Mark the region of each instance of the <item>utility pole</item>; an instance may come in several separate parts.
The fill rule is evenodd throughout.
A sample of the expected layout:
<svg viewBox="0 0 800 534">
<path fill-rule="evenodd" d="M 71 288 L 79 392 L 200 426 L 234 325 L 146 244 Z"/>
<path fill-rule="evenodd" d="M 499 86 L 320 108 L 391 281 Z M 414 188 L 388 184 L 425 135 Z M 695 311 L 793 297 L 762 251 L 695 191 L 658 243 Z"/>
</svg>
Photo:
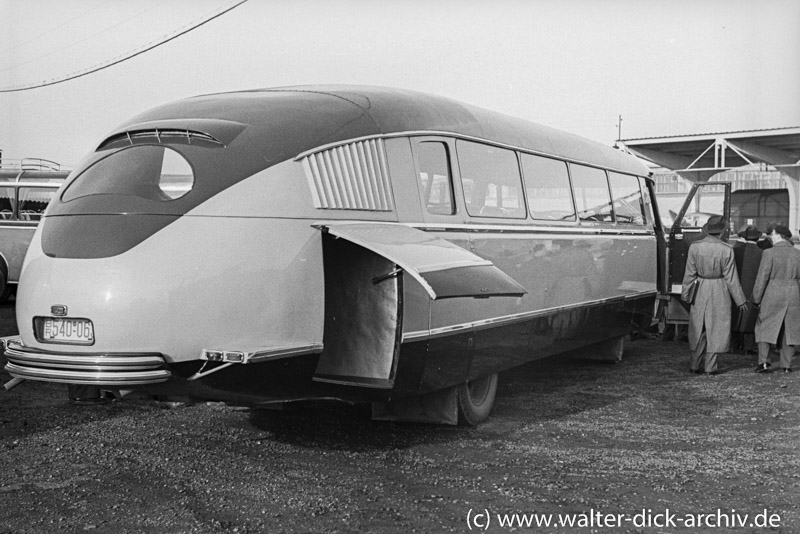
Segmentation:
<svg viewBox="0 0 800 534">
<path fill-rule="evenodd" d="M 618 125 L 617 123 L 618 130 L 618 134 L 617 139 L 614 144 L 614 148 L 619 148 L 619 143 L 621 139 L 621 130 L 622 116 L 618 114 Z"/>
</svg>

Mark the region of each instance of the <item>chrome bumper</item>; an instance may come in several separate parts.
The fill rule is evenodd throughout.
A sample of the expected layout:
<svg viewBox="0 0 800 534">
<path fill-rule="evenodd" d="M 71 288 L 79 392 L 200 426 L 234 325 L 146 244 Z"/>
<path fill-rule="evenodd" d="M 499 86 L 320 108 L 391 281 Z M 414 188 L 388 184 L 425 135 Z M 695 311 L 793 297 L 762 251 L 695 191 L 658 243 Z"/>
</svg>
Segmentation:
<svg viewBox="0 0 800 534">
<path fill-rule="evenodd" d="M 24 346 L 19 339 L 5 339 L 3 343 L 7 362 L 5 369 L 12 377 L 23 379 L 63 383 L 120 387 L 161 383 L 169 380 L 172 376 L 162 355 L 157 353 L 75 353 L 51 351 L 45 351 Z"/>
</svg>

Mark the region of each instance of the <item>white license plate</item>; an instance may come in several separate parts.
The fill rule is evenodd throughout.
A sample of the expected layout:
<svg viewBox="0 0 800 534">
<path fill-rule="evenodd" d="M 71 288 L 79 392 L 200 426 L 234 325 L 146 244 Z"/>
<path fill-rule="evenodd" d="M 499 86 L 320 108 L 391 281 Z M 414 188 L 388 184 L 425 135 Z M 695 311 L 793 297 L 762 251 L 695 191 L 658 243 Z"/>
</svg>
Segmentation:
<svg viewBox="0 0 800 534">
<path fill-rule="evenodd" d="M 92 322 L 88 319 L 44 318 L 42 333 L 43 341 L 89 344 L 94 343 L 94 335 Z"/>
</svg>

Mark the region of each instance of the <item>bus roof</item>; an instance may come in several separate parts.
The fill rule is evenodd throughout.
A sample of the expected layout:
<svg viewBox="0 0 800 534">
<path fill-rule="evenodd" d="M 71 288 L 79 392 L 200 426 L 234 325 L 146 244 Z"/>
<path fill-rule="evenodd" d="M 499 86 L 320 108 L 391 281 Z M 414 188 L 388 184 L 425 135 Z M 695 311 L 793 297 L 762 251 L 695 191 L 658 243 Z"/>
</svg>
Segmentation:
<svg viewBox="0 0 800 534">
<path fill-rule="evenodd" d="M 157 107 L 135 117 L 115 130 L 109 137 L 134 130 L 146 123 L 151 125 L 167 120 L 171 126 L 190 119 L 195 126 L 204 119 L 211 121 L 233 121 L 247 126 L 237 139 L 247 140 L 261 151 L 261 156 L 272 164 L 289 159 L 318 147 L 359 138 L 406 133 L 440 133 L 479 139 L 512 147 L 644 176 L 650 175 L 647 167 L 637 159 L 611 147 L 565 132 L 442 97 L 408 90 L 378 87 L 334 85 L 284 87 L 213 94 L 189 98 Z"/>
</svg>

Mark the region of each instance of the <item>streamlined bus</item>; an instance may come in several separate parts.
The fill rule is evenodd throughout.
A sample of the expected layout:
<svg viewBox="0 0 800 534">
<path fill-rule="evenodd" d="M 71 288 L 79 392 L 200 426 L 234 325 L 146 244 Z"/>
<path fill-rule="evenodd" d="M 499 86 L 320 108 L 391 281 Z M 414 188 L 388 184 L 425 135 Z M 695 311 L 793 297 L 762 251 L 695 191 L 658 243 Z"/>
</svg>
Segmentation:
<svg viewBox="0 0 800 534">
<path fill-rule="evenodd" d="M 397 89 L 354 86 L 303 86 L 215 94 L 186 99 L 147 111 L 109 133 L 72 173 L 47 210 L 28 250 L 17 297 L 18 337 L 6 343 L 7 370 L 14 378 L 97 386 L 120 393 L 221 401 L 255 406 L 308 399 L 335 399 L 372 404 L 375 418 L 474 424 L 486 419 L 494 401 L 498 373 L 538 358 L 580 350 L 587 356 L 622 357 L 622 341 L 634 322 L 652 316 L 661 273 L 664 239 L 647 167 L 628 154 L 579 137 L 437 96 Z"/>
</svg>

